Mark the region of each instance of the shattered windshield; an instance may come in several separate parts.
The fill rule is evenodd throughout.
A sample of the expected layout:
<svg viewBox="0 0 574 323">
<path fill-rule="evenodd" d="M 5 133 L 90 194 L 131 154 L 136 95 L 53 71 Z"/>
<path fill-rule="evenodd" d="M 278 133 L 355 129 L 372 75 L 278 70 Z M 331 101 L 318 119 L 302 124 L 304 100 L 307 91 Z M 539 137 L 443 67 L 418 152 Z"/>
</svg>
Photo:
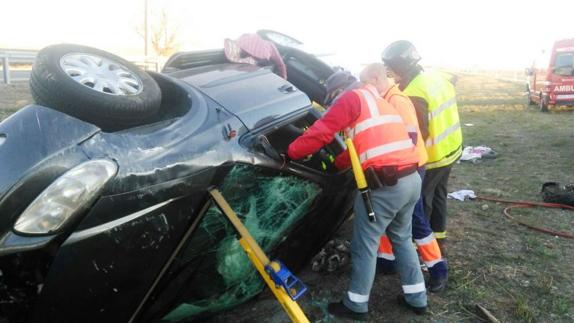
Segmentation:
<svg viewBox="0 0 574 323">
<path fill-rule="evenodd" d="M 162 319 L 171 322 L 183 320 L 189 317 L 223 310 L 243 302 L 260 292 L 264 286 L 263 281 L 239 244 L 234 229 L 227 219 L 216 206 L 212 205 L 178 258 L 178 262 L 186 264 L 181 273 L 189 271 L 193 278 L 185 283 L 187 292 L 182 295 L 175 308 Z M 220 189 L 222 194 L 264 251 L 268 252 L 284 240 L 295 223 L 309 211 L 315 198 L 320 192 L 320 188 L 315 184 L 297 177 L 272 173 L 265 169 L 247 165 L 237 165 L 230 171 Z"/>
<path fill-rule="evenodd" d="M 556 56 L 554 71 L 555 74 L 565 76 L 574 76 L 574 52 L 570 52 L 566 53 L 558 53 Z"/>
</svg>

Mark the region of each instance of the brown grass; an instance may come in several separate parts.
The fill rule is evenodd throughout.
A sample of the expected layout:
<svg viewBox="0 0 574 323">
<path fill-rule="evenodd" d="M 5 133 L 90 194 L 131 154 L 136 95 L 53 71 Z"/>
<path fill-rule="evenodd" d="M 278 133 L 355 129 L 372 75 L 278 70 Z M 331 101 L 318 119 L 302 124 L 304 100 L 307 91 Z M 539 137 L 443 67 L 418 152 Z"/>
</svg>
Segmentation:
<svg viewBox="0 0 574 323">
<path fill-rule="evenodd" d="M 476 322 L 482 319 L 475 306 L 480 303 L 502 322 L 545 322 L 574 321 L 574 241 L 555 237 L 531 231 L 508 220 L 502 214 L 503 204 L 483 201 L 451 202 L 449 204 L 449 244 L 450 286 L 446 293 L 429 296 L 431 313 L 424 317 L 417 317 L 396 306 L 395 295 L 400 293 L 400 284 L 396 276 L 377 277 L 371 296 L 370 308 L 373 322 L 444 322 Z M 541 113 L 534 107 L 527 107 L 522 84 L 499 81 L 477 76 L 461 76 L 457 85 L 458 97 L 462 124 L 471 124 L 475 126 L 463 126 L 465 145 L 487 145 L 499 152 L 499 158 L 475 164 L 463 163 L 454 166 L 448 190 L 472 189 L 479 194 L 513 199 L 540 200 L 539 192 L 542 184 L 548 180 L 574 184 L 574 116 L 571 108 L 555 108 L 549 113 Z M 316 274 L 308 268 L 299 275 L 310 286 L 310 292 L 299 302 L 312 321 L 323 322 L 334 321 L 326 313 L 326 302 L 339 299 L 347 289 L 348 269 L 329 275 Z M 229 312 L 213 318 L 213 322 L 235 321 L 240 322 L 287 322 L 287 318 L 270 294 L 266 292 L 254 300 Z M 531 209 L 513 210 L 514 216 L 531 223 L 557 229 L 574 231 L 574 213 L 560 210 Z M 0 119 L 31 101 L 25 84 L 0 85 Z M 338 235 L 350 240 L 351 232 L 349 223 L 343 226 Z"/>
</svg>

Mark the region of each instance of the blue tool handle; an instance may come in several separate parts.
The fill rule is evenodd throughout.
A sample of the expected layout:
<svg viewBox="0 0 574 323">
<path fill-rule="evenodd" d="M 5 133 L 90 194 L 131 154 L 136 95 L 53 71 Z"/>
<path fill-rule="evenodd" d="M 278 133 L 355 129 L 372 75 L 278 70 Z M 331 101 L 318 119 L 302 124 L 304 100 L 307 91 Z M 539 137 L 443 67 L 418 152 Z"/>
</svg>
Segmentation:
<svg viewBox="0 0 574 323">
<path fill-rule="evenodd" d="M 295 301 L 303 295 L 307 291 L 307 287 L 295 275 L 291 273 L 283 263 L 278 260 L 274 260 L 264 267 L 266 271 L 274 282 L 277 288 L 282 287 L 292 300 Z"/>
</svg>

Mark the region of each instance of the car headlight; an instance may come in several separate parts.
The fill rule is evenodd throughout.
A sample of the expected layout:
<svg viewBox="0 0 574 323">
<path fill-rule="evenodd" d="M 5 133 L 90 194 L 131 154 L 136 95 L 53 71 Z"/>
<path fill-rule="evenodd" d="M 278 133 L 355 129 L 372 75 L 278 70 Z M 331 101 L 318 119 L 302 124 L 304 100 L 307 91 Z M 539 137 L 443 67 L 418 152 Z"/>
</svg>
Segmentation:
<svg viewBox="0 0 574 323">
<path fill-rule="evenodd" d="M 47 234 L 58 230 L 70 219 L 90 204 L 99 194 L 105 185 L 116 173 L 118 168 L 116 163 L 109 160 L 102 159 L 100 160 L 94 160 L 83 163 L 66 172 L 45 189 L 26 209 L 20 216 L 14 226 L 15 231 L 27 234 Z"/>
</svg>

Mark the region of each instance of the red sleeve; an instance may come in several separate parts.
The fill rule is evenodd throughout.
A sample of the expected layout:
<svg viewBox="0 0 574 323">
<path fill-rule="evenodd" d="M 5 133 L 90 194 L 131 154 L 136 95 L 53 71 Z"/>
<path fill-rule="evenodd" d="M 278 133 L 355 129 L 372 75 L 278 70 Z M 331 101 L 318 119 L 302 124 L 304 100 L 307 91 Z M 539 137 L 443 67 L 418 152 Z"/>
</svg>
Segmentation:
<svg viewBox="0 0 574 323">
<path fill-rule="evenodd" d="M 294 160 L 302 159 L 306 156 L 314 153 L 324 146 L 332 141 L 336 133 L 351 125 L 360 115 L 360 99 L 356 93 L 352 91 L 348 91 L 339 98 L 335 104 L 331 106 L 325 115 L 314 123 L 303 135 L 299 137 L 289 145 L 287 153 L 290 158 Z"/>
<path fill-rule="evenodd" d="M 335 166 L 339 169 L 343 169 L 347 168 L 351 166 L 351 162 L 350 157 L 348 150 L 345 150 L 336 157 L 335 162 Z"/>
</svg>

